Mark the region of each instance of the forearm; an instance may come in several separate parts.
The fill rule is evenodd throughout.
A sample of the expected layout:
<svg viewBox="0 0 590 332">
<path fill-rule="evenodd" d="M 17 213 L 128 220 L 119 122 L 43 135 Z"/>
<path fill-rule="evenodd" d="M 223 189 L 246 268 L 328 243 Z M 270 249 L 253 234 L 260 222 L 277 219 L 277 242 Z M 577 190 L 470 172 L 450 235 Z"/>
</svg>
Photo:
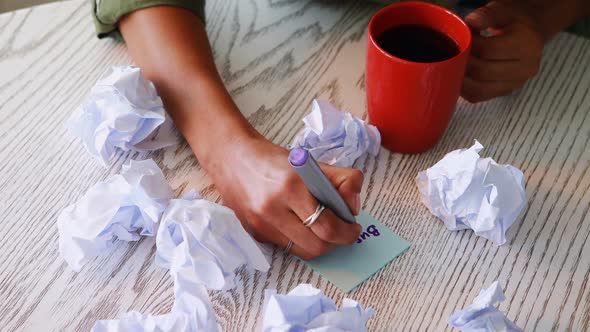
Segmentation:
<svg viewBox="0 0 590 332">
<path fill-rule="evenodd" d="M 222 147 L 233 144 L 240 140 L 260 136 L 242 115 L 226 90 L 214 64 L 212 54 L 203 24 L 195 15 L 188 11 L 178 8 L 166 6 L 159 6 L 136 11 L 120 20 L 119 28 L 134 60 L 147 78 L 153 81 L 165 105 L 166 109 L 204 167 L 210 169 L 216 167 L 214 154 Z"/>
<path fill-rule="evenodd" d="M 590 16 L 590 0 L 526 0 L 526 3 L 532 12 L 534 18 L 545 40 L 551 39 L 554 35 L 582 19 Z"/>
</svg>

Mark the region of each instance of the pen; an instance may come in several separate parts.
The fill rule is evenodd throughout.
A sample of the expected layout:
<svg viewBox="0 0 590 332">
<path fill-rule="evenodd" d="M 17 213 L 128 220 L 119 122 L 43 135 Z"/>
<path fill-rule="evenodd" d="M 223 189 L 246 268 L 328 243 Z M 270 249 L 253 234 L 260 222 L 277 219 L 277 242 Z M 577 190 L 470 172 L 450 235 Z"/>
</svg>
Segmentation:
<svg viewBox="0 0 590 332">
<path fill-rule="evenodd" d="M 323 172 L 309 151 L 303 148 L 298 147 L 291 150 L 289 154 L 289 162 L 299 175 L 310 192 L 321 204 L 330 209 L 340 218 L 349 223 L 356 223 L 356 219 L 344 200 L 336 189 Z"/>
</svg>

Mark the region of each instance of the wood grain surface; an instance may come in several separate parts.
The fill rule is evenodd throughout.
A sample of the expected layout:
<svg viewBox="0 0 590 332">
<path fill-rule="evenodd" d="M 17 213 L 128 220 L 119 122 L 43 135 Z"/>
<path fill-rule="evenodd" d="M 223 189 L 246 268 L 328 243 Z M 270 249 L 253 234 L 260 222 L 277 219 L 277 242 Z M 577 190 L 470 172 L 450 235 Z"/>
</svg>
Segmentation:
<svg viewBox="0 0 590 332">
<path fill-rule="evenodd" d="M 370 331 L 450 331 L 446 317 L 469 304 L 481 289 L 499 279 L 508 299 L 499 308 L 526 331 L 585 331 L 590 329 L 590 213 L 590 41 L 562 33 L 546 47 L 541 73 L 516 94 L 474 106 L 462 101 L 442 141 L 431 151 L 417 155 L 400 155 L 383 149 L 378 157 L 358 161 L 365 174 L 363 208 L 414 244 L 411 249 L 349 295 L 377 312 L 369 322 Z M 169 312 L 173 301 L 172 282 L 166 272 L 154 264 L 155 240 L 147 237 L 136 243 L 118 243 L 108 255 L 93 260 L 78 273 L 73 273 L 59 256 L 56 220 L 61 210 L 78 199 L 94 183 L 120 171 L 121 164 L 131 158 L 154 157 L 178 194 L 196 187 L 209 199 L 219 200 L 218 194 L 186 144 L 156 153 L 122 153 L 111 168 L 103 169 L 64 128 L 64 123 L 105 68 L 132 62 L 123 44 L 95 39 L 87 1 L 68 1 L 0 15 L 0 331 L 88 331 L 97 319 L 112 319 L 129 310 L 158 314 Z M 378 6 L 360 1 L 214 0 L 207 4 L 208 28 L 218 67 L 239 107 L 259 131 L 278 144 L 286 145 L 300 128 L 313 98 L 324 98 L 357 115 L 365 116 L 364 63 L 366 24 Z M 438 161 L 447 151 L 470 146 L 476 138 L 486 147 L 481 155 L 518 167 L 525 172 L 528 206 L 508 233 L 509 242 L 501 248 L 469 231 L 450 232 L 421 205 L 414 180 L 417 173 Z M 275 288 L 284 293 L 303 281 L 319 287 L 338 302 L 346 295 L 296 260 L 276 251 L 268 274 L 240 271 L 235 290 L 211 293 L 218 320 L 225 331 L 250 331 L 259 329 L 264 288 Z"/>
</svg>

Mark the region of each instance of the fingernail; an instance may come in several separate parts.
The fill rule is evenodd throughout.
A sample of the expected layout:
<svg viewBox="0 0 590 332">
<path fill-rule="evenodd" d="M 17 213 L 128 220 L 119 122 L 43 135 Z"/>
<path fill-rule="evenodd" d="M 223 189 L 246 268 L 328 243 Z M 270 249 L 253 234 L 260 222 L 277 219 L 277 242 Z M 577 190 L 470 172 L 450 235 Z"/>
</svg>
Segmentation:
<svg viewBox="0 0 590 332">
<path fill-rule="evenodd" d="M 354 211 L 353 211 L 355 215 L 358 215 L 360 211 L 361 205 L 361 201 L 360 194 L 357 194 L 355 200 Z"/>
</svg>

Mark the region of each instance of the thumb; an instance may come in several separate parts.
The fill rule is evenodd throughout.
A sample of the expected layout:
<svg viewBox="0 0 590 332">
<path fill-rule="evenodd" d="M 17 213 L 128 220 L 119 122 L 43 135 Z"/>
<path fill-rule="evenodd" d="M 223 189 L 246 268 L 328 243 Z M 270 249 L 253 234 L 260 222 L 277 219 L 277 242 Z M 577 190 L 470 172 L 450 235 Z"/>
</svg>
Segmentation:
<svg viewBox="0 0 590 332">
<path fill-rule="evenodd" d="M 500 29 L 510 24 L 514 21 L 516 14 L 512 8 L 498 1 L 492 1 L 485 5 L 475 10 L 465 17 L 465 21 L 470 28 L 477 31 L 482 31 L 491 28 Z"/>
<path fill-rule="evenodd" d="M 343 198 L 354 215 L 358 215 L 360 211 L 361 205 L 360 195 L 362 188 L 364 174 L 359 169 L 337 167 L 321 163 L 320 164 L 321 168 L 328 178 L 338 191 Z"/>
</svg>

